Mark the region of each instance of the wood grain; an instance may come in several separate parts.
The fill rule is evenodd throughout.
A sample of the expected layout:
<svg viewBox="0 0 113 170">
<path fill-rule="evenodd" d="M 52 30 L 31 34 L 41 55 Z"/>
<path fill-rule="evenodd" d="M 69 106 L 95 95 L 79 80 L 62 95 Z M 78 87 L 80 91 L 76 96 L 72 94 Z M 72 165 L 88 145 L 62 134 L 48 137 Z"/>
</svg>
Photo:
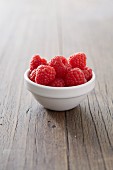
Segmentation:
<svg viewBox="0 0 113 170">
<path fill-rule="evenodd" d="M 12 1 L 4 0 L 0 0 L 0 36 L 1 40 L 0 47 L 0 170 L 65 170 L 113 170 L 113 81 L 112 77 L 113 71 L 113 31 L 113 2 L 109 0 L 87 1 L 61 0 L 37 0 L 32 1 L 20 0 Z M 93 68 L 96 74 L 96 86 L 94 91 L 88 95 L 86 99 L 78 106 L 70 111 L 62 112 L 56 112 L 44 109 L 41 105 L 36 102 L 28 91 L 24 87 L 24 83 L 23 76 L 24 72 L 28 67 L 29 60 L 34 53 L 38 53 L 49 60 L 54 56 L 61 54 L 67 56 L 77 51 L 84 51 L 87 55 L 88 61 L 88 65 Z"/>
</svg>

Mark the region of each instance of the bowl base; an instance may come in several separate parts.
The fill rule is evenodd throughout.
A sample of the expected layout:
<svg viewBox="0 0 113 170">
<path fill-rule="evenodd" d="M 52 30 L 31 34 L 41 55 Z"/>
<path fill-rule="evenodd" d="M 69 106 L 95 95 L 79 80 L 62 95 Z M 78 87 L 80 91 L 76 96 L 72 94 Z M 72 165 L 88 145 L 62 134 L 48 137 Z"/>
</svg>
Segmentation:
<svg viewBox="0 0 113 170">
<path fill-rule="evenodd" d="M 65 99 L 61 98 L 50 98 L 46 97 L 38 96 L 34 94 L 33 95 L 38 102 L 43 106 L 48 109 L 56 111 L 66 111 L 74 108 L 78 105 L 79 105 L 82 100 L 85 100 L 83 99 L 87 96 L 86 95 L 78 96 L 80 97 L 70 98 L 63 98 Z"/>
</svg>

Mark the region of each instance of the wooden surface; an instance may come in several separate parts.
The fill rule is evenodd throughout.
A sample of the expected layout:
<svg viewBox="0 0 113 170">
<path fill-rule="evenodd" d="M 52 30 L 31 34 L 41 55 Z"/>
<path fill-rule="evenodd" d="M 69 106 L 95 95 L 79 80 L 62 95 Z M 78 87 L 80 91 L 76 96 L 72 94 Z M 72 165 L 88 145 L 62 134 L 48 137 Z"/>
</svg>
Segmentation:
<svg viewBox="0 0 113 170">
<path fill-rule="evenodd" d="M 113 170 L 113 0 L 81 0 L 80 1 L 74 0 L 10 0 L 0 0 L 0 84 L 0 170 Z M 24 87 L 24 83 L 23 76 L 24 72 L 28 67 L 29 60 L 34 53 L 39 53 L 40 55 L 49 59 L 55 55 L 62 54 L 67 57 L 77 51 L 84 51 L 88 57 L 88 65 L 93 68 L 96 74 L 96 86 L 94 91 L 90 93 L 84 101 L 76 108 L 66 112 L 55 112 L 47 110 L 37 103 L 28 91 Z"/>
</svg>

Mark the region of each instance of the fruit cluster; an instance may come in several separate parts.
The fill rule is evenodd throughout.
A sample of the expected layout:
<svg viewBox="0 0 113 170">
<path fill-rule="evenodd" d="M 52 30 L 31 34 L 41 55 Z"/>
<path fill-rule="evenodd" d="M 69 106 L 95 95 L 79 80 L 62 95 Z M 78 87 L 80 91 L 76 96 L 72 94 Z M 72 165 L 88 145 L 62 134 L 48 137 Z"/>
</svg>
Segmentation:
<svg viewBox="0 0 113 170">
<path fill-rule="evenodd" d="M 30 62 L 30 72 L 29 76 L 30 80 L 38 84 L 45 85 L 45 86 L 62 87 L 75 86 L 86 83 L 88 81 L 92 78 L 92 69 L 86 66 L 86 56 L 84 53 L 80 53 L 80 52 L 69 57 L 69 59 L 67 59 L 63 56 L 56 56 L 53 58 L 52 58 L 48 63 L 46 59 L 42 58 L 38 55 L 33 56 Z"/>
</svg>

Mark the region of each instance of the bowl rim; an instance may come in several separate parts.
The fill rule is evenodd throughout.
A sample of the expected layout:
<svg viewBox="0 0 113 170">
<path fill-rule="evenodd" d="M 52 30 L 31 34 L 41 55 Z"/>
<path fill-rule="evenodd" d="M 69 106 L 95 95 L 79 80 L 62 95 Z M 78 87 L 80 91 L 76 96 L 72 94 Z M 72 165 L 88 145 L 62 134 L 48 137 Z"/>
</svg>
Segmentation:
<svg viewBox="0 0 113 170">
<path fill-rule="evenodd" d="M 77 89 L 81 88 L 82 87 L 86 87 L 88 85 L 92 84 L 92 83 L 95 79 L 95 74 L 93 70 L 92 72 L 92 76 L 91 80 L 90 80 L 87 82 L 83 84 L 76 86 L 62 87 L 54 87 L 48 86 L 37 84 L 29 79 L 28 75 L 29 75 L 30 70 L 28 69 L 27 69 L 24 74 L 24 79 L 30 84 L 38 88 L 38 87 L 43 89 L 47 89 L 51 90 L 49 89 L 57 91 L 58 89 L 59 91 L 62 90 Z"/>
</svg>

